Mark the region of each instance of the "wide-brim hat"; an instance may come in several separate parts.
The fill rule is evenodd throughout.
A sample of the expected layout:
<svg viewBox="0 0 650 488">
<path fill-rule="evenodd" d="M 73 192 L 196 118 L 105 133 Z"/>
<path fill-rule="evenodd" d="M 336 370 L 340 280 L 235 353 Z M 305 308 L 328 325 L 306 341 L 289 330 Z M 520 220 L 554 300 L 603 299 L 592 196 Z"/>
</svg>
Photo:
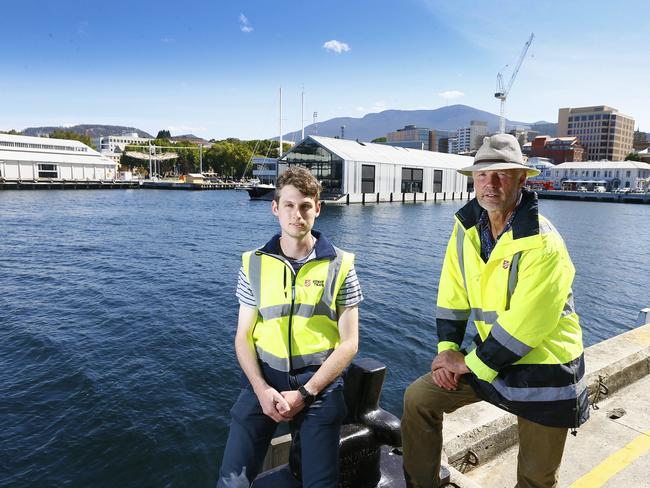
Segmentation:
<svg viewBox="0 0 650 488">
<path fill-rule="evenodd" d="M 525 165 L 519 144 L 516 138 L 509 134 L 495 134 L 495 135 L 484 138 L 482 146 L 480 147 L 475 156 L 473 165 L 459 169 L 458 172 L 467 176 L 473 176 L 473 172 L 488 170 L 521 169 L 526 170 L 527 177 L 531 177 L 539 175 L 542 171 Z"/>
</svg>

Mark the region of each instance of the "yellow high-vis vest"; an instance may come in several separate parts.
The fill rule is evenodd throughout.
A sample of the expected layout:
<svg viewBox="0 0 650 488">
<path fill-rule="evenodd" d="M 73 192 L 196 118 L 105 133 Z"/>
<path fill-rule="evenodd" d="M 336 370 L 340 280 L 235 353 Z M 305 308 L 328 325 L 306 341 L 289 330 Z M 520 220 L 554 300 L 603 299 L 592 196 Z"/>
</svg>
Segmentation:
<svg viewBox="0 0 650 488">
<path fill-rule="evenodd" d="M 324 258 L 317 258 L 304 263 L 296 275 L 291 265 L 284 257 L 259 250 L 245 252 L 242 257 L 243 269 L 249 281 L 258 310 L 258 315 L 251 335 L 260 361 L 277 371 L 288 372 L 309 366 L 321 365 L 340 343 L 336 298 L 354 262 L 354 255 L 331 246 L 332 254 Z"/>
</svg>

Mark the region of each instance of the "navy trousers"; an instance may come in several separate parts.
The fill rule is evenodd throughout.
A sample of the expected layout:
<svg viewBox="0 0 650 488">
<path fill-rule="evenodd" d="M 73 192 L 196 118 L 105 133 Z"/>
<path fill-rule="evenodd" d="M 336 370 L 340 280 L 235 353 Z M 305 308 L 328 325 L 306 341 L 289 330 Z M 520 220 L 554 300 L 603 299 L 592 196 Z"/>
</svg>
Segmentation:
<svg viewBox="0 0 650 488">
<path fill-rule="evenodd" d="M 300 431 L 303 488 L 336 488 L 338 483 L 340 426 L 347 413 L 342 386 L 339 384 L 319 394 L 313 404 L 300 412 L 290 423 L 291 432 Z M 263 413 L 258 400 L 250 385 L 242 388 L 240 394 L 231 410 L 231 425 L 217 484 L 217 488 L 247 488 L 261 471 L 263 460 L 278 423 Z"/>
</svg>

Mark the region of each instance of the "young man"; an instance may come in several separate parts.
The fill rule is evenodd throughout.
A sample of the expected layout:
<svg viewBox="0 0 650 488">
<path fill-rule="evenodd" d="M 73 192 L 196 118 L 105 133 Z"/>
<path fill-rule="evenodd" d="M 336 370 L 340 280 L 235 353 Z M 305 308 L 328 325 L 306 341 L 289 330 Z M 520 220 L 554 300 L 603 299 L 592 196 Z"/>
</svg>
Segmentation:
<svg viewBox="0 0 650 488">
<path fill-rule="evenodd" d="M 575 271 L 563 240 L 552 224 L 538 213 L 536 194 L 523 189 L 526 178 L 540 172 L 525 166 L 517 140 L 507 133 L 486 137 L 475 157 L 474 165 L 459 171 L 474 178 L 476 197 L 460 210 L 448 245 L 439 284 L 436 318 L 438 337 L 438 354 L 432 362 L 431 371 L 411 384 L 405 393 L 402 431 L 404 467 L 409 487 L 438 488 L 442 441 L 442 416 L 470 403 L 485 400 L 516 415 L 518 420 L 519 450 L 516 488 L 551 488 L 557 486 L 557 477 L 568 429 L 577 427 L 588 419 L 587 387 L 583 380 L 584 368 L 582 337 L 578 316 L 575 312 L 571 287 Z M 476 347 L 469 353 L 460 350 L 469 319 L 477 326 Z"/>
<path fill-rule="evenodd" d="M 278 422 L 290 422 L 291 431 L 300 431 L 303 488 L 335 488 L 338 481 L 338 451 L 340 426 L 346 412 L 341 375 L 356 354 L 358 346 L 358 305 L 363 298 L 354 267 L 354 255 L 334 247 L 326 237 L 312 228 L 320 212 L 320 184 L 308 170 L 297 167 L 291 167 L 278 178 L 272 211 L 279 221 L 282 231 L 261 248 L 243 254 L 237 291 L 240 306 L 235 345 L 238 360 L 247 380 L 231 411 L 232 421 L 218 481 L 217 488 L 249 486 L 260 471 L 264 457 Z"/>
</svg>

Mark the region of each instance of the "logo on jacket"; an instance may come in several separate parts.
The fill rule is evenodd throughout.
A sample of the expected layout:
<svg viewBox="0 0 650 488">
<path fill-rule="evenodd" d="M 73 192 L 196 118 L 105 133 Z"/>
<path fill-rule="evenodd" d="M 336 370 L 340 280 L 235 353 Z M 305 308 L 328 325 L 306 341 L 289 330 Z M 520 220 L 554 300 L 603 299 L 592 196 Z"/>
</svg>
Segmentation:
<svg viewBox="0 0 650 488">
<path fill-rule="evenodd" d="M 510 262 L 508 260 L 504 260 L 502 265 L 503 269 L 508 269 L 510 265 Z"/>
<path fill-rule="evenodd" d="M 313 284 L 315 286 L 320 287 L 324 287 L 324 280 L 314 280 L 307 279 L 304 281 L 304 285 L 305 287 L 309 287 Z"/>
</svg>

